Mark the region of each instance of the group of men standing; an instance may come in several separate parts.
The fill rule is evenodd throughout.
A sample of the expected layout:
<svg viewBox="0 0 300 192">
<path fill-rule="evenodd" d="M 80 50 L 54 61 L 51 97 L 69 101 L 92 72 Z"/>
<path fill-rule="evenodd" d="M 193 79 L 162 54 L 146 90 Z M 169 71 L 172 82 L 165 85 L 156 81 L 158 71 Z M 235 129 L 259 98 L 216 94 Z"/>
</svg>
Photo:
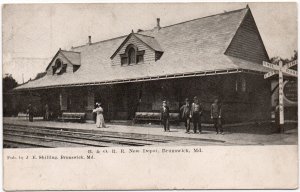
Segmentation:
<svg viewBox="0 0 300 192">
<path fill-rule="evenodd" d="M 26 111 L 28 115 L 30 123 L 31 122 L 33 122 L 34 115 L 37 111 L 35 107 L 33 107 L 31 103 L 28 106 Z M 43 117 L 46 121 L 50 120 L 50 113 L 48 104 L 45 104 Z"/>
<path fill-rule="evenodd" d="M 191 121 L 193 124 L 193 132 L 196 133 L 198 132 L 200 134 L 202 133 L 201 118 L 203 114 L 203 107 L 198 98 L 195 96 L 192 104 L 190 104 L 190 102 L 188 98 L 185 99 L 185 104 L 180 108 L 181 116 L 182 120 L 185 122 L 186 132 L 187 133 L 191 132 L 190 131 L 190 127 Z M 216 132 L 216 134 L 223 134 L 223 131 L 221 117 L 222 119 L 221 112 L 221 106 L 218 100 L 219 99 L 215 99 L 213 104 L 211 105 L 211 109 L 210 113 Z M 161 117 L 162 123 L 164 127 L 164 131 L 170 131 L 169 124 L 169 119 L 170 117 L 169 112 L 169 108 L 166 103 L 166 101 L 163 101 L 163 105 L 161 111 Z"/>
</svg>

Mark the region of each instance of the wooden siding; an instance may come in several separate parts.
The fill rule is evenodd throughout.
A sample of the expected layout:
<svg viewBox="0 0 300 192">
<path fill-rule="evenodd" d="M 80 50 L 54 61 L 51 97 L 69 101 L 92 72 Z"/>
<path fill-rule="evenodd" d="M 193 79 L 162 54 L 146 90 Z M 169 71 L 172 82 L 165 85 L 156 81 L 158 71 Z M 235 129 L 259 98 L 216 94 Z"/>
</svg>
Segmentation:
<svg viewBox="0 0 300 192">
<path fill-rule="evenodd" d="M 130 44 L 131 44 L 135 45 L 138 49 L 138 51 L 145 51 L 144 58 L 144 62 L 142 63 L 147 63 L 154 62 L 155 60 L 155 51 L 152 50 L 146 45 L 138 39 L 136 37 L 132 36 L 128 39 L 128 40 L 119 51 L 112 60 L 112 65 L 121 65 L 121 59 L 120 54 L 124 54 L 127 46 Z M 125 65 L 126 67 L 126 64 Z"/>
<path fill-rule="evenodd" d="M 66 73 L 73 73 L 73 65 L 68 63 L 67 62 Z"/>
<path fill-rule="evenodd" d="M 268 61 L 269 59 L 264 47 L 264 45 L 261 39 L 253 17 L 251 13 L 252 12 L 248 12 L 236 33 L 229 46 L 225 53 L 227 55 L 228 55 L 239 58 L 257 63 L 262 64 L 262 61 Z"/>
</svg>

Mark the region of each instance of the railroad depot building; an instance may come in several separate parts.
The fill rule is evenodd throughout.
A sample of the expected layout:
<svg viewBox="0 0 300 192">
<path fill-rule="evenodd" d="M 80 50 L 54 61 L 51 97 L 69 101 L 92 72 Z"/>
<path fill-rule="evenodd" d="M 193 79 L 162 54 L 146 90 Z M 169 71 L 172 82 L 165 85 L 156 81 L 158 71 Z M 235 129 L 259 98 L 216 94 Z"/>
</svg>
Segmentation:
<svg viewBox="0 0 300 192">
<path fill-rule="evenodd" d="M 106 120 L 132 120 L 137 112 L 158 112 L 165 98 L 172 112 L 179 112 L 179 108 L 184 102 L 185 98 L 192 100 L 194 96 L 198 96 L 204 107 L 203 122 L 210 122 L 210 106 L 215 98 L 219 98 L 223 107 L 223 116 L 225 123 L 252 121 L 269 120 L 271 116 L 271 82 L 264 79 L 263 74 L 269 70 L 262 66 L 262 61 L 269 61 L 269 58 L 250 9 L 246 8 L 196 19 L 168 26 L 161 26 L 158 18 L 157 24 L 153 29 L 132 31 L 128 35 L 93 43 L 90 36 L 87 44 L 66 50 L 59 49 L 47 67 L 44 76 L 15 88 L 15 107 L 24 108 L 31 102 L 42 112 L 46 102 L 54 115 L 58 116 L 65 112 L 85 112 L 87 120 L 93 118 L 92 111 L 96 102 L 101 102 L 104 109 L 104 116 Z"/>
</svg>

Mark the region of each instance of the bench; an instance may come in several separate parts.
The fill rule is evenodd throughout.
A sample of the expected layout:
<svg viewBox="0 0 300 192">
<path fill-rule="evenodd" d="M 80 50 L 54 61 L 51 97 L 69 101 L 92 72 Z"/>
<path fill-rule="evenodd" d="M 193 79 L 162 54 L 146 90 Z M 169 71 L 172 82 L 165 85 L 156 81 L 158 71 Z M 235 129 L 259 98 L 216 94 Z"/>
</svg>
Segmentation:
<svg viewBox="0 0 300 192">
<path fill-rule="evenodd" d="M 157 112 L 136 112 L 135 115 L 134 122 L 141 121 L 161 121 L 160 117 L 161 115 L 161 113 Z M 179 123 L 180 119 L 180 114 L 178 113 L 170 113 L 170 117 L 169 121 L 172 122 Z"/>
<path fill-rule="evenodd" d="M 86 116 L 86 114 L 85 113 L 71 112 L 63 112 L 61 116 L 60 118 L 59 116 L 59 120 L 65 121 L 66 120 L 73 120 L 81 122 L 85 122 Z"/>
<path fill-rule="evenodd" d="M 19 112 L 17 116 L 19 118 L 23 118 L 28 119 L 29 118 L 29 114 L 27 113 L 25 113 Z"/>
</svg>

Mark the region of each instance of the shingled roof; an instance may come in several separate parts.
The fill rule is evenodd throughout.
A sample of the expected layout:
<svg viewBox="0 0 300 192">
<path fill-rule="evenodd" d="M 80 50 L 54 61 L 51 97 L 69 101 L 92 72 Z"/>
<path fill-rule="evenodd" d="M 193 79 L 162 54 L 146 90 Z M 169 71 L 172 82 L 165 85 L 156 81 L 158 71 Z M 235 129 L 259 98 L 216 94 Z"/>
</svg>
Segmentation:
<svg viewBox="0 0 300 192">
<path fill-rule="evenodd" d="M 163 50 L 160 45 L 154 37 L 150 36 L 148 36 L 140 34 L 136 34 L 137 37 L 146 44 L 150 46 L 153 50 L 163 52 Z"/>
<path fill-rule="evenodd" d="M 246 15 L 252 13 L 248 8 L 233 11 L 188 21 L 164 27 L 157 29 L 142 31 L 135 35 L 148 45 L 164 52 L 160 60 L 149 63 L 139 64 L 127 66 L 118 66 L 112 65 L 110 57 L 112 56 L 128 36 L 124 36 L 94 43 L 90 45 L 86 45 L 73 48 L 71 51 L 80 52 L 81 58 L 81 67 L 74 73 L 67 73 L 57 76 L 47 75 L 40 79 L 28 83 L 18 87 L 15 89 L 24 89 L 47 88 L 59 86 L 72 86 L 92 84 L 113 83 L 124 82 L 136 80 L 147 80 L 163 77 L 174 77 L 182 75 L 197 74 L 202 74 L 220 71 L 230 71 L 249 70 L 259 72 L 267 72 L 268 70 L 259 63 L 257 63 L 224 54 L 244 19 Z"/>
<path fill-rule="evenodd" d="M 80 53 L 78 52 L 71 51 L 61 50 L 61 53 L 74 65 L 79 65 L 81 64 L 80 57 Z"/>
</svg>

